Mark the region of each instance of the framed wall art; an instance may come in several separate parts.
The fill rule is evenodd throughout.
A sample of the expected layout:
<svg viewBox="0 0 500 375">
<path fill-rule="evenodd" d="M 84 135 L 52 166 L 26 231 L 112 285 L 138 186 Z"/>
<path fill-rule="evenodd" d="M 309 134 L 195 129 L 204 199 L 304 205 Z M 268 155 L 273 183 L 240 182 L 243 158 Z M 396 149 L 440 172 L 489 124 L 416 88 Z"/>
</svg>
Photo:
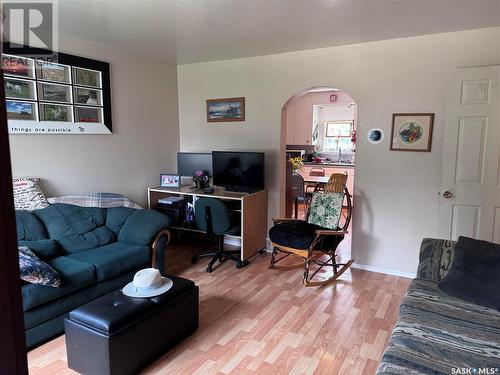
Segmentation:
<svg viewBox="0 0 500 375">
<path fill-rule="evenodd" d="M 110 84 L 109 63 L 80 57 L 62 53 L 57 53 L 57 61 L 50 61 L 23 56 L 10 53 L 8 44 L 4 43 L 1 57 L 4 74 L 5 94 L 7 102 L 7 113 L 9 129 L 9 133 L 30 134 L 112 134 L 112 126 Z"/>
<path fill-rule="evenodd" d="M 434 113 L 394 113 L 392 119 L 391 144 L 390 150 L 395 151 L 431 152 L 432 137 L 434 118 Z"/>
<path fill-rule="evenodd" d="M 236 98 L 232 98 L 214 99 L 206 100 L 207 122 L 226 122 L 245 121 L 245 97 L 238 97 Z"/>
</svg>

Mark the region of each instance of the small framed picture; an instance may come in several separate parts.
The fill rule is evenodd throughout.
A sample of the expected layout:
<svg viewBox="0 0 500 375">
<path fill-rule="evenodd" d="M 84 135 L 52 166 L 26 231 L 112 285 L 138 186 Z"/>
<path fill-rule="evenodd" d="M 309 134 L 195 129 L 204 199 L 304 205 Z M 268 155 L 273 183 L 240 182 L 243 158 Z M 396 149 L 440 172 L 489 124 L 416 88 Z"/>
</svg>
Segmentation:
<svg viewBox="0 0 500 375">
<path fill-rule="evenodd" d="M 74 101 L 76 104 L 93 105 L 102 105 L 102 94 L 101 90 L 97 90 L 78 87 L 74 87 Z"/>
<path fill-rule="evenodd" d="M 43 62 L 38 63 L 37 74 L 37 79 L 51 81 L 65 83 L 71 83 L 70 68 L 69 66 L 60 64 Z"/>
<path fill-rule="evenodd" d="M 98 123 L 103 123 L 102 108 L 75 106 L 75 122 Z"/>
<path fill-rule="evenodd" d="M 171 187 L 178 188 L 180 185 L 180 175 L 168 174 L 161 174 L 160 177 L 160 186 L 163 187 Z"/>
<path fill-rule="evenodd" d="M 370 143 L 375 144 L 379 144 L 383 142 L 384 138 L 384 133 L 382 129 L 378 127 L 372 127 L 367 133 L 367 138 Z"/>
<path fill-rule="evenodd" d="M 36 92 L 35 88 L 34 81 L 27 80 L 23 80 L 12 78 L 5 78 L 4 82 L 5 84 L 5 92 L 6 98 L 36 100 Z"/>
<path fill-rule="evenodd" d="M 245 97 L 239 97 L 237 98 L 211 99 L 206 101 L 207 122 L 224 122 L 245 121 Z"/>
<path fill-rule="evenodd" d="M 8 100 L 6 101 L 7 117 L 10 120 L 21 120 L 36 121 L 37 117 L 36 104 L 31 102 L 10 101 Z"/>
<path fill-rule="evenodd" d="M 394 113 L 392 120 L 391 143 L 390 151 L 397 151 L 431 152 L 431 148 L 433 127 L 434 117 L 434 113 Z"/>
<path fill-rule="evenodd" d="M 71 86 L 62 85 L 47 83 L 38 83 L 38 91 L 40 100 L 66 103 L 71 103 L 72 99 L 71 98 Z"/>
<path fill-rule="evenodd" d="M 73 84 L 78 85 L 87 86 L 100 88 L 102 87 L 101 78 L 101 72 L 87 69 L 73 67 Z"/>
<path fill-rule="evenodd" d="M 72 106 L 66 105 L 53 104 L 43 103 L 39 103 L 40 111 L 40 121 L 52 121 L 69 122 L 73 122 L 72 110 Z"/>
<path fill-rule="evenodd" d="M 2 62 L 1 67 L 5 75 L 10 75 L 19 77 L 26 78 L 34 79 L 34 67 L 33 60 L 31 59 L 18 56 L 2 54 Z"/>
</svg>

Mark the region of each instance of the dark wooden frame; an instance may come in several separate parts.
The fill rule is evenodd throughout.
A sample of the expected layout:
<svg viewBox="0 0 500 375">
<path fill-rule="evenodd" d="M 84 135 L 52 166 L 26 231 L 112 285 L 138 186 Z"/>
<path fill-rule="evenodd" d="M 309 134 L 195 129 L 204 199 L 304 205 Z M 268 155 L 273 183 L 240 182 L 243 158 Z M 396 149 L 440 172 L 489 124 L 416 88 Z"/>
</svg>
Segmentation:
<svg viewBox="0 0 500 375">
<path fill-rule="evenodd" d="M 392 118 L 391 136 L 390 141 L 390 150 L 393 151 L 420 152 L 431 152 L 434 118 L 434 113 L 393 113 Z M 395 126 L 396 117 L 401 117 L 404 116 L 410 117 L 415 116 L 429 116 L 429 134 L 428 143 L 426 149 L 394 148 L 393 143 L 394 138 Z"/>
<path fill-rule="evenodd" d="M 241 122 L 245 121 L 245 97 L 236 97 L 232 98 L 210 99 L 206 100 L 206 112 L 207 122 Z M 209 106 L 214 103 L 218 103 L 219 102 L 231 102 L 240 103 L 241 107 L 241 118 L 233 119 L 210 119 L 209 116 Z"/>
<path fill-rule="evenodd" d="M 98 89 L 102 90 L 102 106 L 94 106 L 103 108 L 103 118 L 104 124 L 112 134 L 112 114 L 110 72 L 109 63 L 82 57 L 61 53 L 57 53 L 58 64 L 68 65 L 72 67 L 81 68 L 98 71 L 101 73 L 102 87 L 98 88 L 90 86 L 80 85 L 76 85 L 79 87 L 91 89 Z M 13 48 L 10 47 L 10 43 L 4 41 L 2 53 L 29 58 L 33 57 L 24 55 L 18 53 L 19 49 Z M 72 76 L 71 91 L 75 87 L 74 82 L 73 71 L 70 67 L 70 73 Z M 40 50 L 42 55 L 50 56 L 51 55 L 50 51 Z M 40 100 L 38 98 L 35 105 L 40 106 Z M 73 102 L 70 106 L 78 106 L 78 104 Z M 38 82 L 38 78 L 36 78 L 36 83 Z M 56 84 L 58 82 L 52 82 Z"/>
<path fill-rule="evenodd" d="M 26 342 L 24 324 L 24 316 L 22 308 L 21 288 L 17 242 L 15 216 L 12 187 L 12 179 L 8 131 L 4 92 L 3 73 L 0 71 L 0 260 L 0 331 L 2 335 L 0 342 L 0 372 L 7 374 L 28 374 Z"/>
</svg>

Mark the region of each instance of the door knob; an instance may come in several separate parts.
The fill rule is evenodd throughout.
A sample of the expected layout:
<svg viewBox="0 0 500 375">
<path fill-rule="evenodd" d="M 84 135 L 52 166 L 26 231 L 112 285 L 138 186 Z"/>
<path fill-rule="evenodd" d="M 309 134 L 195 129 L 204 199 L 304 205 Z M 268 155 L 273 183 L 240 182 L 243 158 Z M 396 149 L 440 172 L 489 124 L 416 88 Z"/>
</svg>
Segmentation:
<svg viewBox="0 0 500 375">
<path fill-rule="evenodd" d="M 443 198 L 447 199 L 451 199 L 453 197 L 453 193 L 450 191 L 447 191 L 443 192 Z"/>
</svg>

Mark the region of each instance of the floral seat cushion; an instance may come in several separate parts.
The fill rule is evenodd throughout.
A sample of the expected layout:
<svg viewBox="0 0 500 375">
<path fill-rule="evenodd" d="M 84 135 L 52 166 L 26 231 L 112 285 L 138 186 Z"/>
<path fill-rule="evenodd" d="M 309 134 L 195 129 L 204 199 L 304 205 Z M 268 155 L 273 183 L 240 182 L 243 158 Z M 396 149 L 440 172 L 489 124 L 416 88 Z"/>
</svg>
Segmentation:
<svg viewBox="0 0 500 375">
<path fill-rule="evenodd" d="M 344 198 L 344 193 L 327 193 L 315 192 L 312 198 L 308 223 L 317 225 L 321 227 L 336 230 L 340 220 Z"/>
</svg>

